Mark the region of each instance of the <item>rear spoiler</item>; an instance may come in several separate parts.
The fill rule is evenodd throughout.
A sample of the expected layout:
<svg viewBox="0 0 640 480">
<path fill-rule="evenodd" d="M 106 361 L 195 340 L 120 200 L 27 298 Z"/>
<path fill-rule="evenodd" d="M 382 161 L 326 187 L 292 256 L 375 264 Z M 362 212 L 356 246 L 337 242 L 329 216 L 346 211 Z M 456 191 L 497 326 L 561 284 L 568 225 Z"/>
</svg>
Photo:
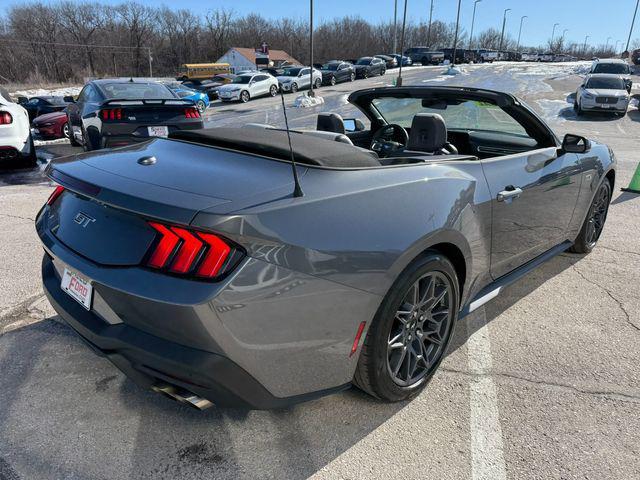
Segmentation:
<svg viewBox="0 0 640 480">
<path fill-rule="evenodd" d="M 193 106 L 194 104 L 193 100 L 179 99 L 139 99 L 135 100 L 129 99 L 114 99 L 108 100 L 102 103 L 102 106 L 111 106 L 115 105 L 128 106 L 142 105 L 149 106 L 159 105 L 180 106 Z"/>
</svg>

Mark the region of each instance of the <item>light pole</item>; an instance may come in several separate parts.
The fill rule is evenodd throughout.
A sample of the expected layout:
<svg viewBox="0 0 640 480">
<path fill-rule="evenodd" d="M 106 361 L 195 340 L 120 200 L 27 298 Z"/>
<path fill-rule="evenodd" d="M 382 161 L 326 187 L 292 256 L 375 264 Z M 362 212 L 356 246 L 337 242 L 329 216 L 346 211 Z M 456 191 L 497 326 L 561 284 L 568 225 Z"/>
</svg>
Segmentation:
<svg viewBox="0 0 640 480">
<path fill-rule="evenodd" d="M 587 41 L 590 37 L 588 34 L 585 38 L 583 48 L 583 55 L 587 54 L 586 53 Z"/>
<path fill-rule="evenodd" d="M 431 32 L 432 18 L 434 6 L 434 0 L 431 0 L 430 5 L 430 10 L 428 27 L 427 40 L 427 47 L 430 47 L 431 43 Z"/>
<path fill-rule="evenodd" d="M 502 49 L 504 37 L 504 33 L 506 24 L 506 16 L 508 11 L 512 11 L 511 10 L 510 8 L 504 10 L 503 21 L 502 30 L 499 48 L 499 56 Z"/>
<path fill-rule="evenodd" d="M 408 0 L 404 0 L 404 5 L 403 20 L 402 27 L 400 43 L 400 48 L 401 52 L 404 52 L 405 26 L 406 28 L 407 5 Z M 396 86 L 401 87 L 402 85 L 402 71 L 403 61 L 401 56 L 400 61 L 399 74 L 396 81 Z"/>
<path fill-rule="evenodd" d="M 518 37 L 516 51 L 517 52 L 519 51 L 519 47 L 521 38 L 522 28 L 524 19 L 528 18 L 528 16 L 524 15 L 526 16 L 522 16 L 521 19 L 520 24 Z"/>
<path fill-rule="evenodd" d="M 461 4 L 461 0 L 458 0 L 458 4 L 457 15 L 455 33 L 454 37 L 453 52 L 452 60 L 451 62 L 452 66 L 455 66 L 456 56 L 457 41 L 458 37 L 459 26 L 460 10 Z"/>
<path fill-rule="evenodd" d="M 605 48 L 605 50 L 606 52 L 610 41 L 612 38 L 613 37 L 608 37 L 606 41 Z"/>
<path fill-rule="evenodd" d="M 636 17 L 639 5 L 640 5 L 640 0 L 637 0 L 637 1 L 632 21 L 628 38 L 627 43 L 625 49 L 626 52 L 628 52 L 629 48 L 630 41 L 633 30 Z"/>
<path fill-rule="evenodd" d="M 472 46 L 472 42 L 474 26 L 476 10 L 477 4 L 481 2 L 483 0 L 475 0 L 474 3 L 472 19 L 471 29 L 469 41 L 469 50 L 471 50 Z"/>
<path fill-rule="evenodd" d="M 315 95 L 313 87 L 314 87 L 313 82 L 313 73 L 314 71 L 313 62 L 313 15 L 314 17 L 313 10 L 313 0 L 310 0 L 310 28 L 309 32 L 310 36 L 309 45 L 309 49 L 310 61 L 309 59 L 310 67 L 310 85 L 309 96 L 312 97 Z"/>
<path fill-rule="evenodd" d="M 621 40 L 617 40 L 615 46 L 614 54 L 615 53 L 617 53 L 619 46 L 622 42 Z"/>
<path fill-rule="evenodd" d="M 569 29 L 564 29 L 562 34 L 562 38 L 564 38 L 567 31 L 569 31 Z"/>
<path fill-rule="evenodd" d="M 560 25 L 559 23 L 555 23 L 553 27 L 551 41 L 552 43 L 555 35 L 555 33 L 556 27 Z"/>
<path fill-rule="evenodd" d="M 397 6 L 398 0 L 394 0 L 394 17 L 393 38 L 393 50 L 394 54 L 397 54 Z"/>
</svg>

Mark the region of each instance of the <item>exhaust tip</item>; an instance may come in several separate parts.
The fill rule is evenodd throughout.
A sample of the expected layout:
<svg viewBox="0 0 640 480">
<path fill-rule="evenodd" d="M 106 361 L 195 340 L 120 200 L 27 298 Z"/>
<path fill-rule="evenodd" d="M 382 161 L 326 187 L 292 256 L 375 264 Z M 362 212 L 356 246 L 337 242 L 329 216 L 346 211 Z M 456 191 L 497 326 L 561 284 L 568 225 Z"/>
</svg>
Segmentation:
<svg viewBox="0 0 640 480">
<path fill-rule="evenodd" d="M 198 410 L 204 410 L 213 406 L 213 403 L 208 400 L 197 395 L 185 389 L 168 384 L 152 385 L 152 390 L 169 398 L 192 407 Z"/>
</svg>

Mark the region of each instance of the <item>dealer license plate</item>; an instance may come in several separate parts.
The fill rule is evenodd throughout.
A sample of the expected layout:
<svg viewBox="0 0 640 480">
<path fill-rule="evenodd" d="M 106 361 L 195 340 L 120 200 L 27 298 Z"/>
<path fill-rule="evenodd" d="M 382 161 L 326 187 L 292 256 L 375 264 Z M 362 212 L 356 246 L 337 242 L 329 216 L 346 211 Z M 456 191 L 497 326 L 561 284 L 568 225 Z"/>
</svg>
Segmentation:
<svg viewBox="0 0 640 480">
<path fill-rule="evenodd" d="M 89 281 L 81 277 L 80 275 L 65 268 L 62 278 L 61 285 L 62 290 L 63 290 L 86 309 L 91 310 L 92 292 L 92 286 Z"/>
<path fill-rule="evenodd" d="M 169 133 L 168 128 L 167 126 L 152 126 L 148 127 L 148 135 L 152 137 L 167 137 Z"/>
</svg>

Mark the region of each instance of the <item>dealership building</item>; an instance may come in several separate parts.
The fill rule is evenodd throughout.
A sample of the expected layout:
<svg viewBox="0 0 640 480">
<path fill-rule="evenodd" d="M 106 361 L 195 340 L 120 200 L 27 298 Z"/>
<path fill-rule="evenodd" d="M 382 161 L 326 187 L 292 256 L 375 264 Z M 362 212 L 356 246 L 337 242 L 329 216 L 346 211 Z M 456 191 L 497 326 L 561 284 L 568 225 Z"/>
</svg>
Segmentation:
<svg viewBox="0 0 640 480">
<path fill-rule="evenodd" d="M 218 59 L 216 63 L 228 63 L 231 67 L 231 72 L 236 72 L 246 70 L 257 70 L 256 61 L 256 57 L 265 57 L 252 48 L 247 48 L 231 47 L 224 55 Z M 269 66 L 278 67 L 284 65 L 300 65 L 300 62 L 283 50 L 268 50 L 268 56 Z"/>
</svg>

